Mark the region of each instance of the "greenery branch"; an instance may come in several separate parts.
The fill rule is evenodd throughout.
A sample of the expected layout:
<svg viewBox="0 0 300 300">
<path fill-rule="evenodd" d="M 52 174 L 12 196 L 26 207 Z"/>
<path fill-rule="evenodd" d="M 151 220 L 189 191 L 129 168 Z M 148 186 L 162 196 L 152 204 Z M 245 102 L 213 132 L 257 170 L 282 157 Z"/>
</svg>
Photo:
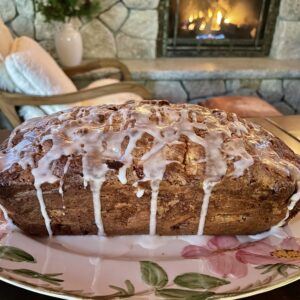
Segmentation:
<svg viewBox="0 0 300 300">
<path fill-rule="evenodd" d="M 69 21 L 70 19 L 75 17 L 79 18 L 84 17 L 88 19 L 92 18 L 98 14 L 100 10 L 100 0 L 62 0 L 64 1 L 58 0 L 35 0 L 36 7 L 36 11 L 41 13 L 45 18 L 46 22 L 56 21 L 63 22 Z"/>
</svg>

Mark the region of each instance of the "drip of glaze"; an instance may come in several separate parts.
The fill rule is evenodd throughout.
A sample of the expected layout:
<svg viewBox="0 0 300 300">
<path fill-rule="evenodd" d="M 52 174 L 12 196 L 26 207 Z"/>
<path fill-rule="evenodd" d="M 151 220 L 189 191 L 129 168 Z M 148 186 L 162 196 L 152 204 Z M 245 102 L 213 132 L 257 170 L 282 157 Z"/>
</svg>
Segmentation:
<svg viewBox="0 0 300 300">
<path fill-rule="evenodd" d="M 6 211 L 5 207 L 0 204 L 0 209 L 2 212 L 5 220 L 7 224 L 5 224 L 9 227 L 7 228 L 12 228 L 12 230 L 15 226 L 12 221 L 8 214 L 7 209 Z"/>
<path fill-rule="evenodd" d="M 45 203 L 43 197 L 43 193 L 41 188 L 39 184 L 35 184 L 36 192 L 40 207 L 41 213 L 44 219 L 45 225 L 49 236 L 52 236 L 51 221 L 47 212 Z"/>
<path fill-rule="evenodd" d="M 226 144 L 224 147 L 224 151 L 233 158 L 235 157 L 239 157 L 240 159 L 234 162 L 234 170 L 232 175 L 235 177 L 239 177 L 243 175 L 245 170 L 249 168 L 254 163 L 254 159 L 253 158 L 245 149 L 242 141 L 238 139 L 234 139 Z"/>
<path fill-rule="evenodd" d="M 209 205 L 210 198 L 214 187 L 220 180 L 225 174 L 227 170 L 227 166 L 226 162 L 223 157 L 220 149 L 223 144 L 223 140 L 220 133 L 213 133 L 205 138 L 204 142 L 205 141 L 204 145 L 206 157 L 206 169 L 205 174 L 208 178 L 203 181 L 203 188 L 204 194 L 202 202 L 202 205 L 200 213 L 198 231 L 198 235 L 203 235 L 204 231 L 205 223 Z"/>
<path fill-rule="evenodd" d="M 300 181 L 298 181 L 297 184 L 297 192 L 291 197 L 290 202 L 288 206 L 288 211 L 289 211 L 293 210 L 296 205 L 300 199 Z"/>
<path fill-rule="evenodd" d="M 63 182 L 64 184 L 63 179 L 64 176 L 67 172 L 71 161 L 71 157 L 68 157 L 67 161 L 64 167 L 63 174 L 62 178 L 60 179 L 59 192 L 62 197 L 63 200 Z"/>
<path fill-rule="evenodd" d="M 211 196 L 212 191 L 214 187 L 218 182 L 212 182 L 208 180 L 204 180 L 203 184 L 203 188 L 204 194 L 202 205 L 200 215 L 198 230 L 198 235 L 203 235 L 204 231 L 204 228 L 209 205 L 209 200 Z"/>
<path fill-rule="evenodd" d="M 136 196 L 137 198 L 141 198 L 144 194 L 145 190 L 140 188 L 138 188 L 136 192 Z"/>
<path fill-rule="evenodd" d="M 232 115 L 233 119 L 232 126 L 232 128 L 233 126 L 236 132 L 239 137 L 243 134 L 241 133 L 248 133 L 248 131 L 246 127 L 239 121 L 236 114 L 234 112 Z"/>
<path fill-rule="evenodd" d="M 118 175 L 118 177 L 119 181 L 123 184 L 125 184 L 127 183 L 127 179 L 126 174 L 128 168 L 132 163 L 132 154 L 131 154 L 136 145 L 136 143 L 141 137 L 143 132 L 141 132 L 135 131 L 137 132 L 133 132 L 130 136 L 130 139 L 124 154 L 121 158 L 120 161 L 121 161 L 125 164 L 120 168 Z"/>
<path fill-rule="evenodd" d="M 296 193 L 290 198 L 289 206 L 288 204 L 286 215 L 284 219 L 279 222 L 279 223 L 272 227 L 272 229 L 277 229 L 275 228 L 281 227 L 285 225 L 286 221 L 289 217 L 291 209 L 292 211 L 300 199 L 300 181 L 298 181 L 297 184 L 297 189 Z"/>
<path fill-rule="evenodd" d="M 143 156 L 142 158 L 144 170 L 144 177 L 143 181 L 147 181 L 150 180 L 151 192 L 150 211 L 149 234 L 154 236 L 156 233 L 156 224 L 157 206 L 159 191 L 160 183 L 163 178 L 167 164 L 169 163 L 164 157 L 163 151 L 158 147 L 154 146 L 152 149 L 154 151 L 150 151 Z M 155 151 L 153 149 L 157 150 Z"/>
<path fill-rule="evenodd" d="M 95 223 L 97 227 L 98 231 L 98 235 L 102 236 L 105 235 L 103 223 L 101 215 L 101 188 L 103 184 L 105 181 L 105 177 L 103 177 L 103 178 L 92 181 L 90 183 L 92 194 L 93 199 L 94 213 Z"/>
<path fill-rule="evenodd" d="M 95 169 L 94 173 L 91 177 L 91 174 L 86 174 L 86 163 L 83 159 L 83 165 L 85 181 L 90 184 L 90 187 L 92 194 L 94 213 L 94 217 L 95 223 L 97 227 L 99 237 L 100 236 L 106 235 L 105 234 L 101 213 L 101 190 L 102 186 L 106 179 L 106 174 L 109 169 L 108 168 L 106 164 L 103 164 L 96 169 Z"/>
<path fill-rule="evenodd" d="M 150 215 L 149 234 L 151 235 L 155 235 L 156 233 L 156 222 L 157 208 L 158 196 L 159 192 L 160 180 L 152 180 L 151 183 L 151 194 L 150 211 Z"/>
</svg>

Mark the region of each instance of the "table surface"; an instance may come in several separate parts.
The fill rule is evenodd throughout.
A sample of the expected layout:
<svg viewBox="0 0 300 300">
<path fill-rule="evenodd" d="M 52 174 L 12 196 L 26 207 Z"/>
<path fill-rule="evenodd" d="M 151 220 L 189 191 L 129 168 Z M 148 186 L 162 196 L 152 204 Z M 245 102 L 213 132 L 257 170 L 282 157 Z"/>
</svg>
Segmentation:
<svg viewBox="0 0 300 300">
<path fill-rule="evenodd" d="M 271 132 L 285 142 L 295 153 L 300 154 L 300 115 L 298 116 L 282 116 L 262 119 L 252 118 L 252 121 L 259 124 Z M 293 300 L 298 298 L 300 293 L 300 279 L 299 281 L 278 289 L 266 293 L 246 298 L 250 300 L 263 300 L 267 299 L 278 300 Z M 49 297 L 33 293 L 25 290 L 5 283 L 0 281 L 0 300 L 15 300 L 19 299 L 41 300 L 54 299 Z M 9 135 L 9 131 L 5 130 L 0 130 L 0 143 Z"/>
</svg>

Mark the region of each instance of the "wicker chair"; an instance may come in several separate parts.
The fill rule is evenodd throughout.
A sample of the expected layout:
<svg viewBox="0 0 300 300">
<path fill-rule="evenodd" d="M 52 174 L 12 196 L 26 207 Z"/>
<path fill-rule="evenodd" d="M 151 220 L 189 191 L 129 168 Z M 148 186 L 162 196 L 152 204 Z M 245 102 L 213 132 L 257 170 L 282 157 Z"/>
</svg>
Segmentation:
<svg viewBox="0 0 300 300">
<path fill-rule="evenodd" d="M 22 121 L 17 112 L 16 108 L 23 105 L 33 105 L 37 106 L 42 105 L 46 105 L 69 104 L 74 103 L 88 99 L 94 99 L 103 96 L 119 93 L 128 92 L 136 94 L 140 96 L 144 99 L 151 99 L 151 95 L 146 88 L 132 81 L 131 74 L 126 65 L 125 65 L 116 59 L 100 59 L 74 67 L 64 69 L 64 71 L 70 78 L 76 75 L 103 68 L 116 68 L 120 70 L 121 76 L 121 82 L 107 85 L 90 89 L 82 90 L 72 93 L 50 96 L 36 96 L 5 92 L 0 90 L 0 109 L 11 124 L 14 127 L 18 126 Z"/>
</svg>

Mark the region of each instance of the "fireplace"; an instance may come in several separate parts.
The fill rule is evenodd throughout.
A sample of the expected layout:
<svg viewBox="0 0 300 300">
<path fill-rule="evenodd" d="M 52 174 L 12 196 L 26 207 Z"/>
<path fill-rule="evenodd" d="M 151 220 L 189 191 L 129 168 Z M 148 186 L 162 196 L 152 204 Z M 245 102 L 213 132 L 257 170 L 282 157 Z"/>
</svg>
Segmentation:
<svg viewBox="0 0 300 300">
<path fill-rule="evenodd" d="M 273 36 L 276 20 L 278 13 L 280 0 L 165 0 L 167 1 L 160 1 L 159 13 L 160 11 L 160 29 L 158 41 L 158 53 L 162 56 L 267 56 L 269 52 Z"/>
</svg>

